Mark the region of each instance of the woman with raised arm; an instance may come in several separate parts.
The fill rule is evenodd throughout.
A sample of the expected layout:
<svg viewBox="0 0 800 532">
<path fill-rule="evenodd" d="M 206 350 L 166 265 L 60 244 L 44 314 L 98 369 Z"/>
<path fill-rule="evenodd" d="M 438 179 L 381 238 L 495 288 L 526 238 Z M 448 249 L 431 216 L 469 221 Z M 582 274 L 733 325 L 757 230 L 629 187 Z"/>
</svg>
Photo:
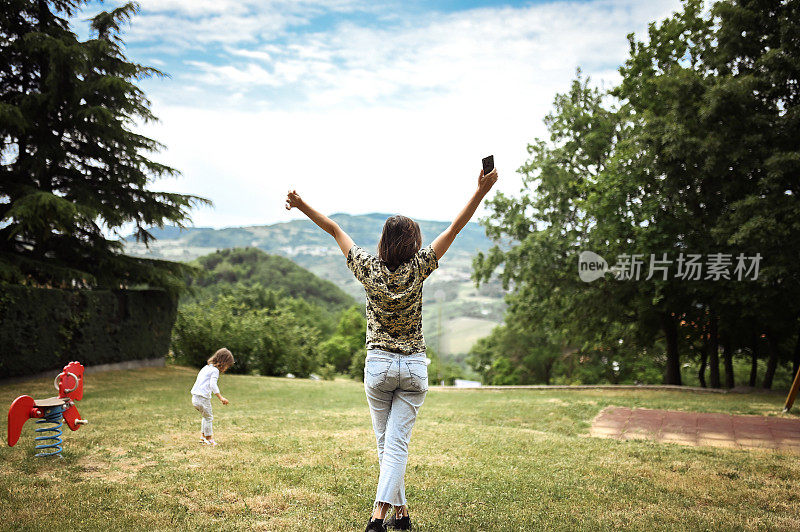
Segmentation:
<svg viewBox="0 0 800 532">
<path fill-rule="evenodd" d="M 373 511 L 365 531 L 385 531 L 387 527 L 400 530 L 411 530 L 410 518 L 406 504 L 404 479 L 411 431 L 428 389 L 426 348 L 422 333 L 422 288 L 424 280 L 438 267 L 438 263 L 497 180 L 496 169 L 486 175 L 480 171 L 477 190 L 453 222 L 428 247 L 421 249 L 420 225 L 405 216 L 395 215 L 386 220 L 375 257 L 361 248 L 332 220 L 310 207 L 294 190 L 289 192 L 286 201 L 287 210 L 296 207 L 336 240 L 353 274 L 365 286 L 367 323 L 364 383 L 377 443 L 380 473 Z M 394 507 L 394 516 L 384 524 L 384 519 L 390 507 Z"/>
</svg>

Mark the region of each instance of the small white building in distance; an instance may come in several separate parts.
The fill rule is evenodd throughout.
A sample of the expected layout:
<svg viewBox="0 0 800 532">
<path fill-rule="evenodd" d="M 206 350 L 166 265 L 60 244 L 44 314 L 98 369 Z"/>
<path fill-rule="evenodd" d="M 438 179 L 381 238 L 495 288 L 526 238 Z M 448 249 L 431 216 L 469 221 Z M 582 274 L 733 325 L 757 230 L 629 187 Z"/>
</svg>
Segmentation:
<svg viewBox="0 0 800 532">
<path fill-rule="evenodd" d="M 466 380 L 460 379 L 454 379 L 454 387 L 461 388 L 474 388 L 481 387 L 481 383 L 477 381 Z"/>
</svg>

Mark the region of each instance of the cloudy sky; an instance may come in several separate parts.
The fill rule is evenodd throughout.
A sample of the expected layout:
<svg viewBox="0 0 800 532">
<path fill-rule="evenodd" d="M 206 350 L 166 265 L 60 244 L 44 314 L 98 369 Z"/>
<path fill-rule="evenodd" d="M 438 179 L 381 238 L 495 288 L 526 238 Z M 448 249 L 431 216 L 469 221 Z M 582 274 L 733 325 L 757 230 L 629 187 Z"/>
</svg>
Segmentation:
<svg viewBox="0 0 800 532">
<path fill-rule="evenodd" d="M 522 186 L 515 170 L 525 161 L 527 142 L 546 133 L 541 122 L 557 92 L 564 92 L 579 66 L 596 84 L 608 86 L 618 79 L 617 68 L 627 56 L 627 33 L 642 35 L 650 21 L 662 18 L 678 8 L 678 0 L 624 0 L 504 2 L 488 0 L 445 1 L 387 0 L 140 0 L 141 10 L 125 33 L 129 58 L 169 73 L 170 77 L 142 82 L 161 123 L 142 125 L 142 131 L 168 147 L 154 158 L 180 169 L 181 177 L 153 182 L 152 189 L 191 193 L 212 199 L 214 207 L 195 210 L 194 225 L 220 227 L 273 223 L 299 217 L 282 209 L 286 190 L 293 187 L 311 204 L 325 213 L 392 212 L 427 219 L 451 219 L 474 190 L 482 156 L 494 154 L 500 177 L 499 189 L 514 195 Z M 78 17 L 81 21 L 101 8 L 91 3 Z M 124 2 L 112 0 L 100 5 L 107 10 Z"/>
</svg>

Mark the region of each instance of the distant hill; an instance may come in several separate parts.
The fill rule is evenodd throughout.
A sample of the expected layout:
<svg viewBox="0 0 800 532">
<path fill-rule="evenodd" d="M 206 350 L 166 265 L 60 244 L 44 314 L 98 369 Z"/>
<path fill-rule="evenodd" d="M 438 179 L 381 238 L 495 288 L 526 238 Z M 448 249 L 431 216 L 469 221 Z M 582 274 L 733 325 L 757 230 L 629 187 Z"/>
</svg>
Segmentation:
<svg viewBox="0 0 800 532">
<path fill-rule="evenodd" d="M 147 248 L 130 237 L 124 241 L 127 254 L 181 261 L 190 261 L 218 250 L 239 247 L 257 248 L 270 254 L 285 257 L 323 279 L 328 280 L 359 301 L 364 301 L 364 290 L 347 268 L 344 258 L 334 240 L 309 220 L 294 220 L 270 225 L 217 229 L 201 227 L 191 227 L 182 230 L 174 227 L 154 228 L 149 231 L 158 239 Z M 471 280 L 471 262 L 477 251 L 487 251 L 492 245 L 480 224 L 470 222 L 462 231 L 425 286 L 423 320 L 427 343 L 444 355 L 466 353 L 477 339 L 488 334 L 493 327 L 501 322 L 504 312 L 503 291 L 498 282 L 492 282 L 476 290 Z M 331 217 L 363 248 L 374 254 L 385 221 L 389 214 L 372 213 L 363 215 L 336 214 Z M 427 245 L 448 226 L 450 222 L 418 220 L 423 236 L 423 246 Z"/>
<path fill-rule="evenodd" d="M 190 260 L 202 253 L 201 248 L 222 249 L 236 247 L 257 247 L 267 252 L 293 256 L 307 254 L 317 256 L 339 251 L 334 241 L 309 220 L 295 220 L 269 225 L 216 229 L 205 227 L 188 227 L 183 229 L 173 226 L 155 227 L 148 230 L 158 240 L 148 252 L 130 236 L 125 241 L 129 253 L 157 255 L 178 260 Z M 375 213 L 361 215 L 352 215 L 339 213 L 331 216 L 360 246 L 371 251 L 376 247 L 385 221 L 391 214 Z M 451 252 L 465 252 L 471 255 L 480 250 L 487 250 L 492 242 L 485 236 L 484 229 L 477 223 L 469 222 L 451 247 Z M 423 236 L 423 245 L 427 245 L 448 226 L 450 222 L 418 220 Z"/>
<path fill-rule="evenodd" d="M 287 258 L 268 254 L 258 248 L 235 248 L 220 250 L 198 258 L 194 262 L 202 268 L 206 275 L 193 281 L 196 288 L 214 293 L 218 292 L 226 286 L 231 286 L 238 283 L 248 286 L 259 284 L 266 288 L 318 305 L 329 312 L 339 311 L 356 303 L 354 299 L 333 283 L 322 279 Z"/>
</svg>

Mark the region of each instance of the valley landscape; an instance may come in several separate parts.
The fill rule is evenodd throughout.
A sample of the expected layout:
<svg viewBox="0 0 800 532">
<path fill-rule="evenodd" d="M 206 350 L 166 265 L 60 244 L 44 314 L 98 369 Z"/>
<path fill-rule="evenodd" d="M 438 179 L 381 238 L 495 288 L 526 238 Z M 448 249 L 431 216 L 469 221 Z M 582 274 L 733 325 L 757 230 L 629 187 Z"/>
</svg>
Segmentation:
<svg viewBox="0 0 800 532">
<path fill-rule="evenodd" d="M 333 240 L 308 220 L 294 220 L 270 225 L 216 229 L 199 227 L 180 228 L 171 226 L 149 230 L 157 240 L 147 246 L 129 239 L 125 241 L 126 253 L 135 256 L 187 262 L 221 249 L 251 247 L 260 249 L 270 254 L 286 257 L 323 279 L 331 281 L 362 304 L 365 298 L 363 289 L 347 268 L 344 258 Z M 427 343 L 445 358 L 462 360 L 477 340 L 489 334 L 494 327 L 502 322 L 505 306 L 503 298 L 504 290 L 496 279 L 477 288 L 471 278 L 473 257 L 480 251 L 486 251 L 493 245 L 479 224 L 471 222 L 463 230 L 425 285 L 423 324 Z M 376 249 L 384 221 L 390 214 L 373 213 L 362 215 L 336 214 L 331 217 L 362 247 L 372 252 Z M 422 230 L 424 247 L 447 227 L 449 222 L 417 220 Z"/>
</svg>

